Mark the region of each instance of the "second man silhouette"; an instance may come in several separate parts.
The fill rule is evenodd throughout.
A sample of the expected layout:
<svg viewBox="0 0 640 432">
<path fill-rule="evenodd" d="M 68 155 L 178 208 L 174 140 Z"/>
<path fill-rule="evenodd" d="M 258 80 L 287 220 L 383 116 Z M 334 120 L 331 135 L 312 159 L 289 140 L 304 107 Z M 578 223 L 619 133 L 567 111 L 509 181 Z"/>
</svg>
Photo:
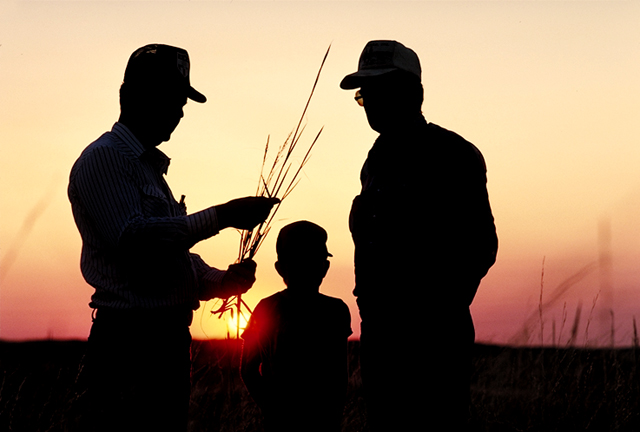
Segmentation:
<svg viewBox="0 0 640 432">
<path fill-rule="evenodd" d="M 483 157 L 476 147 L 455 133 L 427 121 L 422 114 L 423 93 L 420 62 L 415 52 L 396 41 L 378 40 L 367 43 L 360 57 L 358 71 L 344 77 L 340 85 L 344 89 L 358 89 L 355 100 L 363 107 L 370 126 L 380 134 L 368 154 L 360 175 L 362 191 L 353 201 L 350 217 L 350 228 L 355 246 L 355 294 L 361 315 L 361 369 L 371 431 L 397 431 L 424 430 L 427 425 L 444 423 L 448 430 L 462 430 L 468 416 L 470 355 L 474 339 L 474 328 L 469 309 L 481 279 L 496 260 L 497 238 L 486 187 L 486 169 Z"/>
</svg>

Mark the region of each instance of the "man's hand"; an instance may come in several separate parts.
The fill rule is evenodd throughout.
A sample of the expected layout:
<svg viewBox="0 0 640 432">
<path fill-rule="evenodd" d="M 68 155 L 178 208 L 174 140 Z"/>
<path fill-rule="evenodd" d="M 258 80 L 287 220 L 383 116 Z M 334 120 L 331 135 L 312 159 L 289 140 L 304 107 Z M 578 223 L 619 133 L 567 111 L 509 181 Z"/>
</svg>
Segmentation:
<svg viewBox="0 0 640 432">
<path fill-rule="evenodd" d="M 280 202 L 279 198 L 256 197 L 246 197 L 232 200 L 224 204 L 216 206 L 217 215 L 219 227 L 221 229 L 229 227 L 246 230 L 250 230 L 263 221 L 268 217 L 273 206 Z"/>
<path fill-rule="evenodd" d="M 220 292 L 216 294 L 216 297 L 223 298 L 227 298 L 236 295 L 242 294 L 248 291 L 252 286 L 256 280 L 255 275 L 257 264 L 252 260 L 246 260 L 238 264 L 233 264 L 229 266 L 222 280 L 222 284 Z"/>
</svg>

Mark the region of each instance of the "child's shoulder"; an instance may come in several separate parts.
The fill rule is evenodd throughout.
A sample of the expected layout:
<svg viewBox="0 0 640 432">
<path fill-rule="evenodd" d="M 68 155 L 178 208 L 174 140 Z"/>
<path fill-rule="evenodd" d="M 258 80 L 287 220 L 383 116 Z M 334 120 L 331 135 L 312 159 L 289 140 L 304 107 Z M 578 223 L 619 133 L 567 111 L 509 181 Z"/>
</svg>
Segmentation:
<svg viewBox="0 0 640 432">
<path fill-rule="evenodd" d="M 333 297 L 322 293 L 318 293 L 319 296 L 321 300 L 327 303 L 338 304 L 344 304 L 346 307 L 346 303 L 341 299 L 337 297 Z"/>
<path fill-rule="evenodd" d="M 347 305 L 342 299 L 321 293 L 315 293 L 311 295 L 300 295 L 288 289 L 285 289 L 262 299 L 258 304 L 256 309 L 268 310 L 272 311 L 276 309 L 286 309 L 302 307 L 311 307 L 314 309 L 321 309 L 325 311 L 329 310 L 334 312 L 347 311 L 349 310 Z"/>
<path fill-rule="evenodd" d="M 281 302 L 287 297 L 286 290 L 282 290 L 264 298 L 259 301 L 256 307 L 265 308 L 272 307 L 272 306 Z"/>
<path fill-rule="evenodd" d="M 319 301 L 321 304 L 322 309 L 335 311 L 333 313 L 343 313 L 350 314 L 349 309 L 346 303 L 342 299 L 335 297 L 330 296 L 320 293 L 319 294 Z"/>
</svg>

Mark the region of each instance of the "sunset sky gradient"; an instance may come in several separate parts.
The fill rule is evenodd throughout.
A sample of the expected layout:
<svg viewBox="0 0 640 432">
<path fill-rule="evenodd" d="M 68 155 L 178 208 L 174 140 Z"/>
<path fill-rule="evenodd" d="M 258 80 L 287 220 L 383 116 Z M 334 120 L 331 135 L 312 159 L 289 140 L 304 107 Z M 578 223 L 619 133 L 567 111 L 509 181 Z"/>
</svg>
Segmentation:
<svg viewBox="0 0 640 432">
<path fill-rule="evenodd" d="M 81 244 L 66 194 L 69 170 L 84 147 L 110 128 L 119 115 L 118 90 L 131 51 L 148 43 L 168 43 L 190 51 L 192 85 L 209 98 L 205 105 L 190 103 L 171 141 L 159 147 L 173 160 L 167 179 L 176 197 L 184 194 L 190 212 L 255 192 L 266 138 L 279 145 L 296 124 L 327 46 L 332 47 L 308 114 L 303 144 L 325 126 L 296 190 L 283 202 L 272 232 L 257 255 L 258 281 L 245 298 L 250 306 L 284 287 L 274 268 L 276 232 L 285 224 L 302 218 L 316 222 L 328 230 L 332 264 L 321 291 L 341 298 L 350 306 L 355 337 L 359 334 L 359 318 L 353 295 L 352 244 L 346 223 L 352 199 L 359 191 L 359 170 L 377 134 L 369 128 L 362 108 L 338 85 L 343 76 L 356 70 L 362 46 L 371 39 L 396 39 L 416 51 L 422 62 L 425 95 L 423 111 L 428 120 L 459 133 L 482 150 L 488 165 L 488 188 L 500 240 L 499 260 L 484 279 L 472 308 L 478 341 L 516 344 L 567 343 L 578 308 L 582 312 L 574 344 L 585 345 L 630 344 L 634 317 L 640 318 L 640 11 L 639 1 L 431 1 L 427 2 L 247 1 L 0 1 L 0 339 L 86 338 L 91 324 L 90 289 L 78 270 Z M 225 268 L 237 258 L 239 233 L 228 230 L 194 248 L 211 265 Z M 403 332 L 402 316 L 425 313 L 439 305 L 407 303 L 406 291 L 397 286 L 397 296 L 390 299 L 389 323 Z M 192 325 L 193 337 L 224 337 L 226 323 L 210 315 L 211 302 L 203 304 Z M 425 227 L 397 227 L 398 235 L 407 236 Z M 389 268 L 380 271 L 421 271 Z M 428 342 L 429 334 L 415 337 Z"/>
</svg>

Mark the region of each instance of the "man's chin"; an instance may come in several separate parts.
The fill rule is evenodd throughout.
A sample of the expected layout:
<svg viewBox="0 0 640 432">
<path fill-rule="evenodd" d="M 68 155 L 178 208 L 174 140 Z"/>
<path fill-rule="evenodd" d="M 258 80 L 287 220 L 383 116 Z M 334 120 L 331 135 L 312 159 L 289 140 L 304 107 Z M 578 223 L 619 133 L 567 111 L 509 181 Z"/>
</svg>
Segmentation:
<svg viewBox="0 0 640 432">
<path fill-rule="evenodd" d="M 170 139 L 173 132 L 174 131 L 170 132 L 169 132 L 159 135 L 157 141 L 158 141 L 158 145 L 164 142 L 168 142 Z"/>
</svg>

